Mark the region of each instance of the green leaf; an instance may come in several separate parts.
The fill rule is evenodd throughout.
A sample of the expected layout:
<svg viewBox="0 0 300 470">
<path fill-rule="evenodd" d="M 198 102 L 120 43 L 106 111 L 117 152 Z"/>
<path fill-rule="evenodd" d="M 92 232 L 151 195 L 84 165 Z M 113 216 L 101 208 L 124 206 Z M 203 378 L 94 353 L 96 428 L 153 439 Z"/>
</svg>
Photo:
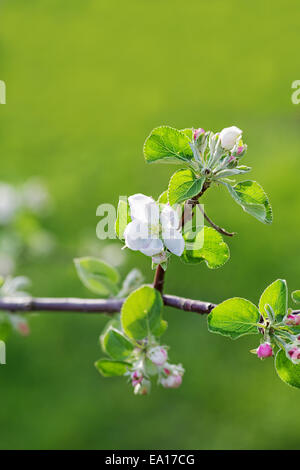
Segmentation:
<svg viewBox="0 0 300 470">
<path fill-rule="evenodd" d="M 168 204 L 168 192 L 167 190 L 163 192 L 159 197 L 157 202 L 160 204 Z"/>
<path fill-rule="evenodd" d="M 105 377 L 122 376 L 127 372 L 127 368 L 131 366 L 129 363 L 120 361 L 114 361 L 104 358 L 95 362 L 95 366 L 101 374 Z"/>
<path fill-rule="evenodd" d="M 300 303 L 300 290 L 295 290 L 297 291 L 292 292 L 292 300 L 296 303 Z"/>
<path fill-rule="evenodd" d="M 188 138 L 192 143 L 194 139 L 193 136 L 194 133 L 192 128 L 184 128 L 186 129 L 181 129 L 180 132 L 184 133 Z"/>
<path fill-rule="evenodd" d="M 217 231 L 210 227 L 204 226 L 193 238 L 188 231 L 184 236 L 186 240 L 185 249 L 181 257 L 182 261 L 189 264 L 200 264 L 203 260 L 210 269 L 215 269 L 220 267 L 228 261 L 230 257 L 230 253 L 228 245 L 223 240 L 222 236 Z"/>
<path fill-rule="evenodd" d="M 243 210 L 256 218 L 260 221 L 266 224 L 271 224 L 273 219 L 272 214 L 272 209 L 267 196 L 263 189 L 257 182 L 253 181 L 244 181 L 233 186 L 226 184 L 227 189 L 233 198 L 243 209 Z"/>
<path fill-rule="evenodd" d="M 130 294 L 123 304 L 121 312 L 121 321 L 123 329 L 127 336 L 136 340 L 140 340 L 145 338 L 151 334 L 156 334 L 161 328 L 161 314 L 163 303 L 161 295 L 157 290 L 150 286 L 145 285 Z"/>
<path fill-rule="evenodd" d="M 134 349 L 134 345 L 122 334 L 117 330 L 111 327 L 110 327 L 102 337 L 101 335 L 101 342 L 103 350 L 112 358 L 118 360 L 122 360 L 128 358 Z"/>
<path fill-rule="evenodd" d="M 123 282 L 121 290 L 119 291 L 118 298 L 126 297 L 130 293 L 140 287 L 143 282 L 144 278 L 142 274 L 139 269 L 135 268 L 134 267 L 127 275 Z"/>
<path fill-rule="evenodd" d="M 260 318 L 260 314 L 256 306 L 246 299 L 240 298 L 233 298 L 228 300 L 227 300 L 215 307 L 208 316 L 208 327 L 209 331 L 221 334 L 229 337 L 235 339 L 245 335 L 258 333 L 257 324 Z"/>
<path fill-rule="evenodd" d="M 0 313 L 0 340 L 4 341 L 9 337 L 12 332 L 12 325 L 9 319 L 9 314 L 4 312 Z"/>
<path fill-rule="evenodd" d="M 101 333 L 100 339 L 100 343 L 103 336 L 104 337 L 107 332 L 110 328 L 115 328 L 113 329 L 121 330 L 122 328 L 121 324 L 120 313 L 118 313 L 113 315 L 113 318 L 106 323 Z"/>
<path fill-rule="evenodd" d="M 167 126 L 163 126 L 154 129 L 146 140 L 144 146 L 144 155 L 147 162 L 150 163 L 160 161 L 168 163 L 178 163 L 183 161 L 188 162 L 193 158 L 193 153 L 190 146 L 190 140 L 185 134 L 185 133 L 173 128 Z"/>
<path fill-rule="evenodd" d="M 128 201 L 123 199 L 120 199 L 118 205 L 117 212 L 117 216 L 116 220 L 115 229 L 117 236 L 120 240 L 124 240 L 124 232 L 126 227 L 129 223 L 131 221 L 130 212 L 130 207 Z"/>
<path fill-rule="evenodd" d="M 266 311 L 270 305 L 275 315 L 276 320 L 280 322 L 287 313 L 288 303 L 288 292 L 287 285 L 285 280 L 278 279 L 265 289 L 265 290 L 261 296 L 259 303 L 259 309 L 261 314 L 264 318 L 268 318 L 269 316 Z"/>
<path fill-rule="evenodd" d="M 275 367 L 278 375 L 282 381 L 289 385 L 293 387 L 300 388 L 300 364 L 293 364 L 287 357 L 284 351 L 280 350 L 276 356 L 275 363 Z"/>
<path fill-rule="evenodd" d="M 79 277 L 83 284 L 92 292 L 102 297 L 106 297 L 116 295 L 118 292 L 119 273 L 115 269 L 99 259 L 92 257 L 86 257 L 74 259 L 75 266 Z"/>
<path fill-rule="evenodd" d="M 191 169 L 181 169 L 174 173 L 171 178 L 169 183 L 168 190 L 168 200 L 170 205 L 178 204 L 183 202 L 199 194 L 201 191 L 206 178 L 204 177 L 198 179 Z"/>
<path fill-rule="evenodd" d="M 153 333 L 155 337 L 159 337 L 163 335 L 166 330 L 168 326 L 168 322 L 164 320 L 161 320 L 160 325 L 159 323 L 158 327 L 153 330 Z"/>
<path fill-rule="evenodd" d="M 252 170 L 250 169 L 252 168 L 245 166 L 238 166 L 238 167 L 230 169 L 225 169 L 218 172 L 217 173 L 217 178 L 226 178 L 235 175 L 244 174 Z"/>
</svg>

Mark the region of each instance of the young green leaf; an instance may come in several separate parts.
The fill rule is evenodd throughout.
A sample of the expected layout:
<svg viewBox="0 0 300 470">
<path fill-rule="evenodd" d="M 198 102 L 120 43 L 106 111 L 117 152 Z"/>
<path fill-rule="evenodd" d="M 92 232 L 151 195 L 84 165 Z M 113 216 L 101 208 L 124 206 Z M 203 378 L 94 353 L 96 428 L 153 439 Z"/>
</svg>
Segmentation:
<svg viewBox="0 0 300 470">
<path fill-rule="evenodd" d="M 143 282 L 144 278 L 142 274 L 139 269 L 135 268 L 134 267 L 127 275 L 123 282 L 122 287 L 118 294 L 118 298 L 126 297 L 130 293 L 140 287 Z"/>
<path fill-rule="evenodd" d="M 275 364 L 275 368 L 279 377 L 280 377 L 282 381 L 291 386 L 298 388 L 300 388 L 300 364 L 293 364 L 287 357 L 284 351 L 280 350 L 276 355 Z"/>
<path fill-rule="evenodd" d="M 117 216 L 116 220 L 115 229 L 117 236 L 120 240 L 124 240 L 124 232 L 126 227 L 129 223 L 131 221 L 130 212 L 130 207 L 128 201 L 123 199 L 120 199 L 118 205 L 117 212 Z"/>
<path fill-rule="evenodd" d="M 267 196 L 263 189 L 257 182 L 253 181 L 244 181 L 233 186 L 227 183 L 226 186 L 229 192 L 233 198 L 243 209 L 243 210 L 256 218 L 260 221 L 266 224 L 271 224 L 273 219 L 272 214 L 272 209 Z"/>
<path fill-rule="evenodd" d="M 101 342 L 103 350 L 112 358 L 118 360 L 123 360 L 129 357 L 135 346 L 122 334 L 117 330 L 111 327 L 110 327 L 102 337 L 101 335 Z"/>
<path fill-rule="evenodd" d="M 9 314 L 3 312 L 1 313 L 0 314 L 0 340 L 4 341 L 8 338 L 12 331 L 12 325 L 10 321 L 8 316 Z"/>
<path fill-rule="evenodd" d="M 157 202 L 160 204 L 168 204 L 168 192 L 167 190 L 163 192 L 159 197 Z"/>
<path fill-rule="evenodd" d="M 240 298 L 233 298 L 228 300 L 227 300 L 215 307 L 208 316 L 208 327 L 209 331 L 227 336 L 233 339 L 239 338 L 244 335 L 258 333 L 257 324 L 260 318 L 260 314 L 256 306 L 246 299 Z"/>
<path fill-rule="evenodd" d="M 163 303 L 161 295 L 157 290 L 150 286 L 145 285 L 130 294 L 123 304 L 121 312 L 121 321 L 123 329 L 127 336 L 136 340 L 140 340 L 145 338 L 151 334 L 155 335 L 161 330 L 161 314 Z"/>
<path fill-rule="evenodd" d="M 190 140 L 185 134 L 185 133 L 173 128 L 167 126 L 163 126 L 154 129 L 146 140 L 144 146 L 144 155 L 147 162 L 150 163 L 159 161 L 169 163 L 189 162 L 193 157 L 193 153 L 190 146 Z"/>
<path fill-rule="evenodd" d="M 189 264 L 200 264 L 203 260 L 210 269 L 215 269 L 220 267 L 226 263 L 230 257 L 230 253 L 228 245 L 223 240 L 222 236 L 217 231 L 210 227 L 204 226 L 193 238 L 188 231 L 185 235 L 186 242 L 184 251 L 181 257 L 182 261 Z"/>
<path fill-rule="evenodd" d="M 285 280 L 278 279 L 265 289 L 265 290 L 261 296 L 259 303 L 259 310 L 261 314 L 264 318 L 268 318 L 270 315 L 267 313 L 269 305 L 270 306 L 275 316 L 275 318 L 279 323 L 287 313 L 288 303 L 288 292 L 287 285 Z M 272 312 L 271 317 L 272 319 Z"/>
<path fill-rule="evenodd" d="M 230 177 L 235 175 L 244 174 L 252 170 L 250 169 L 252 168 L 245 166 L 238 166 L 235 168 L 230 169 L 225 169 L 218 172 L 217 173 L 217 178 L 225 178 Z"/>
<path fill-rule="evenodd" d="M 197 178 L 193 171 L 190 169 L 181 169 L 174 173 L 171 178 L 169 183 L 168 190 L 168 200 L 170 205 L 178 204 L 183 202 L 197 195 L 202 191 L 203 185 L 205 181 L 205 177 Z"/>
<path fill-rule="evenodd" d="M 100 373 L 105 377 L 123 376 L 127 371 L 128 367 L 132 366 L 131 365 L 130 363 L 119 361 L 114 361 L 104 358 L 95 362 L 95 366 Z"/>
<path fill-rule="evenodd" d="M 154 336 L 159 337 L 163 335 L 166 330 L 168 326 L 168 322 L 164 320 L 161 320 L 160 324 L 155 328 L 154 328 L 153 332 Z"/>
<path fill-rule="evenodd" d="M 180 132 L 184 133 L 189 139 L 192 143 L 193 139 L 194 141 L 193 137 L 194 133 L 192 128 L 184 128 L 186 129 L 181 129 Z"/>
<path fill-rule="evenodd" d="M 118 292 L 119 273 L 115 269 L 99 259 L 92 257 L 85 257 L 83 258 L 78 258 L 74 260 L 75 266 L 79 277 L 83 284 L 92 292 L 102 297 L 106 297 L 116 295 Z"/>
<path fill-rule="evenodd" d="M 300 303 L 300 290 L 295 290 L 297 291 L 292 292 L 292 300 L 296 303 Z"/>
</svg>

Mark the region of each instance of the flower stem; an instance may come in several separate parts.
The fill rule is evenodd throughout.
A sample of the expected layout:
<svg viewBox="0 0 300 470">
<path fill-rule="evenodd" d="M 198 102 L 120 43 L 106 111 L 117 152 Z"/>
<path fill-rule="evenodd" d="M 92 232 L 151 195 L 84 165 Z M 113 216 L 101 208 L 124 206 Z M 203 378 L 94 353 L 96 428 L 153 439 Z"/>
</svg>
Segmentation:
<svg viewBox="0 0 300 470">
<path fill-rule="evenodd" d="M 162 294 L 163 293 L 164 281 L 165 276 L 165 272 L 161 265 L 158 265 L 156 269 L 153 286 L 156 289 Z"/>
</svg>

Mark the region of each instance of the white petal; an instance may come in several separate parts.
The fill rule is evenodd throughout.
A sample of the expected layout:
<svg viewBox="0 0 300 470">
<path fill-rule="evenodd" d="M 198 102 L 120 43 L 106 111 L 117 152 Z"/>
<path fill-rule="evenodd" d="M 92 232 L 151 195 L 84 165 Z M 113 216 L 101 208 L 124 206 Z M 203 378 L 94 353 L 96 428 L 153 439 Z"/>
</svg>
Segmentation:
<svg viewBox="0 0 300 470">
<path fill-rule="evenodd" d="M 169 226 L 178 229 L 180 222 L 178 211 L 174 210 L 171 206 L 167 205 L 166 204 L 160 215 L 160 219 L 163 229 L 169 227 Z"/>
<path fill-rule="evenodd" d="M 182 235 L 180 231 L 173 229 L 163 232 L 163 237 L 164 243 L 168 250 L 177 256 L 181 256 L 184 250 L 185 246 L 185 242 Z"/>
<path fill-rule="evenodd" d="M 227 150 L 231 150 L 234 146 L 235 145 L 237 140 L 241 137 L 243 131 L 235 126 L 230 126 L 232 127 L 224 128 L 220 133 L 220 138 L 222 147 Z"/>
<path fill-rule="evenodd" d="M 158 206 L 154 200 L 150 197 L 146 196 L 142 194 L 136 194 L 129 197 L 128 200 L 130 207 L 131 218 L 136 219 L 142 222 L 147 223 L 151 225 L 157 225 L 159 220 L 159 210 Z"/>
<path fill-rule="evenodd" d="M 139 250 L 148 246 L 150 241 L 150 237 L 149 233 L 148 226 L 136 220 L 131 221 L 125 229 L 124 234 L 125 242 L 127 247 L 135 251 Z"/>
<path fill-rule="evenodd" d="M 163 243 L 160 239 L 156 238 L 158 239 L 152 239 L 149 244 L 146 248 L 140 249 L 140 251 L 144 254 L 148 256 L 152 256 L 156 255 L 162 251 L 163 249 Z"/>
</svg>

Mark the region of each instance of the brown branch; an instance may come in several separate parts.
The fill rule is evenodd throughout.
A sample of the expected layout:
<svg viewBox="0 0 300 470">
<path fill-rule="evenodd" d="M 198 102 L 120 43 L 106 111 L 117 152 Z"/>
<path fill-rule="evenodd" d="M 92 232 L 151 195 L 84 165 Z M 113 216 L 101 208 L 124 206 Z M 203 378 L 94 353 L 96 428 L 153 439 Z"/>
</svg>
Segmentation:
<svg viewBox="0 0 300 470">
<path fill-rule="evenodd" d="M 153 285 L 153 287 L 159 291 L 161 293 L 163 292 L 164 280 L 165 276 L 165 272 L 161 265 L 158 265 L 156 270 Z"/>
<path fill-rule="evenodd" d="M 15 297 L 4 297 L 0 299 L 0 311 L 7 311 L 11 313 L 22 313 L 26 314 L 34 312 L 54 312 L 95 314 L 110 313 L 116 313 L 120 311 L 125 299 L 92 299 L 70 298 L 47 298 Z M 216 306 L 216 304 L 181 297 L 173 295 L 163 295 L 164 305 L 181 310 L 201 314 L 209 314 Z M 300 314 L 300 310 L 294 310 L 292 314 Z"/>
<path fill-rule="evenodd" d="M 12 313 L 49 312 L 82 313 L 100 314 L 103 313 L 115 313 L 120 311 L 125 299 L 92 299 L 70 298 L 51 298 L 9 297 L 4 297 L 0 299 L 0 310 L 8 311 Z M 164 295 L 163 300 L 165 305 L 181 310 L 193 312 L 201 314 L 208 314 L 215 306 L 214 304 L 180 297 L 171 295 Z"/>
</svg>

